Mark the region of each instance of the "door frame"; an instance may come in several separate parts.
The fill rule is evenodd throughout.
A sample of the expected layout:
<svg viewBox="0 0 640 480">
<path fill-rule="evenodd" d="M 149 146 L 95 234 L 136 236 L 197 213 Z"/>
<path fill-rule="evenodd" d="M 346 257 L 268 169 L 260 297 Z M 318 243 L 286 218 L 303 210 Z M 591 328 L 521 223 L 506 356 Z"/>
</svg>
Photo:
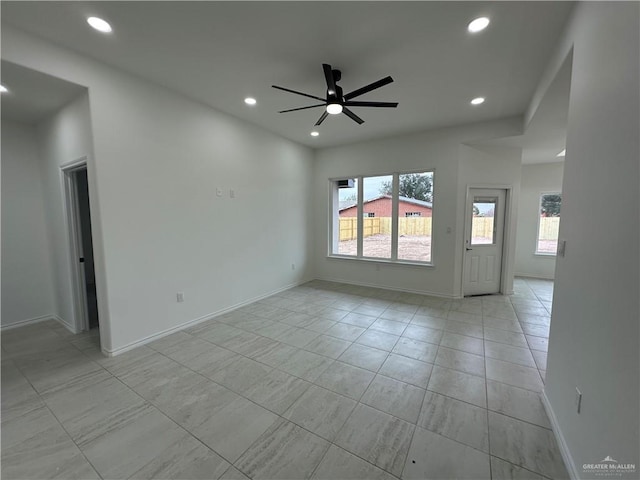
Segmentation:
<svg viewBox="0 0 640 480">
<path fill-rule="evenodd" d="M 507 287 L 507 273 L 509 270 L 509 258 L 508 254 L 511 237 L 510 233 L 512 220 L 513 186 L 504 184 L 468 184 L 466 189 L 463 220 L 464 224 L 462 242 L 462 250 L 463 260 L 461 263 L 460 292 L 464 299 L 464 278 L 468 259 L 465 248 L 466 248 L 465 240 L 470 232 L 471 222 L 467 222 L 472 212 L 470 206 L 471 190 L 476 189 L 482 189 L 505 190 L 505 208 L 503 224 L 503 242 L 501 254 L 502 258 L 500 273 L 500 294 L 510 293 Z"/>
<path fill-rule="evenodd" d="M 88 308 L 86 290 L 84 279 L 84 265 L 77 260 L 82 256 L 81 226 L 79 218 L 77 184 L 75 174 L 79 171 L 87 168 L 87 156 L 78 159 L 60 166 L 64 206 L 64 214 L 67 227 L 71 281 L 72 302 L 74 322 L 73 327 L 76 333 L 89 330 Z"/>
</svg>

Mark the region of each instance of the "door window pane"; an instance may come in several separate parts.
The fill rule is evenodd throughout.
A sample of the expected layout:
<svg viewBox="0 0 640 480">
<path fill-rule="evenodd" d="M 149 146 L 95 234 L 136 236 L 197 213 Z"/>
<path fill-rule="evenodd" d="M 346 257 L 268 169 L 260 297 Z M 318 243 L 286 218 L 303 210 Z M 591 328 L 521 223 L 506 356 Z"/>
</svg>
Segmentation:
<svg viewBox="0 0 640 480">
<path fill-rule="evenodd" d="M 391 229 L 392 207 L 392 193 L 393 175 L 367 177 L 363 178 L 363 257 L 383 258 L 387 259 L 391 258 Z"/>
<path fill-rule="evenodd" d="M 497 203 L 497 198 L 474 197 L 472 219 L 471 245 L 490 245 L 495 243 L 495 214 Z"/>
<path fill-rule="evenodd" d="M 398 247 L 398 259 L 403 260 L 431 262 L 431 253 L 433 197 L 433 172 L 418 173 L 400 174 L 399 180 Z"/>
</svg>

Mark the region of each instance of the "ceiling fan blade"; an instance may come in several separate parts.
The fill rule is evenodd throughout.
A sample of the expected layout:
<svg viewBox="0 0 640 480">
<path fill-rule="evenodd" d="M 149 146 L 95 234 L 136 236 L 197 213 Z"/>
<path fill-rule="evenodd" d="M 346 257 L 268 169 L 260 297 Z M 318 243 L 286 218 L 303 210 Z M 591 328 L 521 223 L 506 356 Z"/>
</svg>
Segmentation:
<svg viewBox="0 0 640 480">
<path fill-rule="evenodd" d="M 334 78 L 331 65 L 323 64 L 323 69 L 327 86 L 329 96 L 335 96 L 336 92 L 336 87 L 335 78 Z"/>
<path fill-rule="evenodd" d="M 311 98 L 324 102 L 327 100 L 323 98 L 322 98 L 312 95 L 281 87 L 274 85 L 272 85 L 272 87 L 280 90 Z"/>
<path fill-rule="evenodd" d="M 307 109 L 314 108 L 327 105 L 325 104 L 327 103 L 321 103 L 323 104 L 319 104 L 302 107 L 284 110 L 282 111 L 277 112 L 279 113 L 285 113 L 290 112 Z"/>
<path fill-rule="evenodd" d="M 396 108 L 399 104 L 396 102 L 378 102 L 356 101 L 347 101 L 343 104 L 346 106 L 357 107 L 375 107 L 392 108 Z"/>
<path fill-rule="evenodd" d="M 384 78 L 368 85 L 360 88 L 343 96 L 345 100 L 349 100 L 356 97 L 364 94 L 381 87 L 393 82 L 392 76 L 388 76 Z"/>
<path fill-rule="evenodd" d="M 343 113 L 347 115 L 350 118 L 359 124 L 363 124 L 365 122 L 364 121 L 350 110 L 347 108 L 343 108 Z"/>
<path fill-rule="evenodd" d="M 325 119 L 328 115 L 328 112 L 325 110 L 319 119 L 315 124 L 315 126 L 319 126 Z"/>
</svg>

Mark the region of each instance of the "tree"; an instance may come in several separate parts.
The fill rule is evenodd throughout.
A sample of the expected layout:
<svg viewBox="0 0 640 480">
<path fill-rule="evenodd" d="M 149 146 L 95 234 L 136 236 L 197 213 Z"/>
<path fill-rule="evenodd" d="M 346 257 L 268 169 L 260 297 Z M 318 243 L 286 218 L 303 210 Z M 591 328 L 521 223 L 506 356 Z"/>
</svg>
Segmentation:
<svg viewBox="0 0 640 480">
<path fill-rule="evenodd" d="M 432 179 L 431 175 L 417 174 L 402 174 L 399 178 L 399 195 L 404 197 L 411 198 L 428 202 L 432 202 Z M 388 195 L 392 194 L 392 181 L 382 182 L 380 190 L 380 194 Z"/>
<path fill-rule="evenodd" d="M 357 200 L 357 196 L 354 192 L 353 194 L 347 196 L 342 199 L 342 201 L 351 201 L 356 202 Z"/>
<path fill-rule="evenodd" d="M 479 216 L 480 214 L 479 208 L 475 205 L 473 205 L 473 216 Z"/>
<path fill-rule="evenodd" d="M 549 194 L 545 195 L 542 195 L 541 202 L 541 216 L 548 217 L 556 217 L 560 216 L 561 200 L 561 195 L 553 194 Z"/>
</svg>

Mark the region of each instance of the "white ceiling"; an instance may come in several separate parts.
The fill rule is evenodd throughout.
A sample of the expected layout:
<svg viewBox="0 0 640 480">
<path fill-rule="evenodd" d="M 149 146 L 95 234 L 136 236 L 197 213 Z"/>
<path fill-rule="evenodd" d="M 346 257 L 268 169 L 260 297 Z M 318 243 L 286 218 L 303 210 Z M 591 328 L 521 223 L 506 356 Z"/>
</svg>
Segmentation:
<svg viewBox="0 0 640 480">
<path fill-rule="evenodd" d="M 547 89 L 523 135 L 512 137 L 472 142 L 476 145 L 502 146 L 522 148 L 522 164 L 530 164 L 560 162 L 564 161 L 564 157 L 557 157 L 558 153 L 565 149 L 568 118 L 570 85 L 571 79 L 571 57 L 568 57 Z"/>
<path fill-rule="evenodd" d="M 298 142 L 314 147 L 325 147 L 408 132 L 523 114 L 572 7 L 572 2 L 168 2 L 15 2 L 1 1 L 2 21 L 184 94 L 189 97 Z M 318 129 L 313 126 L 323 109 L 319 108 L 279 115 L 278 110 L 312 104 L 313 100 L 272 89 L 273 84 L 323 97 L 326 89 L 321 64 L 326 62 L 343 71 L 341 85 L 346 93 L 390 74 L 396 82 L 357 99 L 400 102 L 397 109 L 352 108 L 366 121 L 361 127 L 343 115 L 328 118 Z M 84 19 L 91 15 L 101 16 L 111 23 L 115 31 L 107 36 L 90 29 Z M 475 36 L 465 31 L 469 21 L 482 15 L 491 17 L 490 27 Z M 477 96 L 487 97 L 483 106 L 471 107 L 468 101 Z M 242 100 L 248 95 L 258 99 L 256 107 L 247 107 Z M 317 138 L 308 136 L 316 128 L 321 134 Z"/>
<path fill-rule="evenodd" d="M 87 88 L 2 60 L 1 64 L 2 84 L 9 88 L 9 93 L 3 94 L 1 107 L 2 119 L 28 124 L 35 124 L 52 114 L 81 94 Z"/>
</svg>

